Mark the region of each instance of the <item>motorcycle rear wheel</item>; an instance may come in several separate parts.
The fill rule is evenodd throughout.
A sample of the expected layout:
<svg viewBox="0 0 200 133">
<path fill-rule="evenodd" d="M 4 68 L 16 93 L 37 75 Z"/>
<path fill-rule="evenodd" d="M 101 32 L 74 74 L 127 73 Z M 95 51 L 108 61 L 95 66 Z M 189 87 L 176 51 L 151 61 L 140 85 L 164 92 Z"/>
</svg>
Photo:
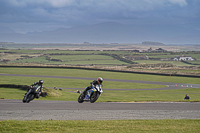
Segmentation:
<svg viewBox="0 0 200 133">
<path fill-rule="evenodd" d="M 100 94 L 97 92 L 93 92 L 90 97 L 90 102 L 93 103 L 97 100 Z"/>
</svg>

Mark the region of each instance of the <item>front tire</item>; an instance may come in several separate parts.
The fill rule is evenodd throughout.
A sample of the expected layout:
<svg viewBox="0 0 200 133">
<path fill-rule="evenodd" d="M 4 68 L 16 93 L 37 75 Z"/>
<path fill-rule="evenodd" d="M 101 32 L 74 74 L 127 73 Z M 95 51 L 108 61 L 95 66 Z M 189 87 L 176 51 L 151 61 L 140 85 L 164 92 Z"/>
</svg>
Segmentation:
<svg viewBox="0 0 200 133">
<path fill-rule="evenodd" d="M 25 95 L 22 101 L 24 103 L 26 103 L 26 97 Z"/>
<path fill-rule="evenodd" d="M 78 102 L 81 103 L 85 102 L 84 101 L 84 97 L 82 93 L 78 98 Z"/>
<path fill-rule="evenodd" d="M 32 94 L 30 94 L 27 99 L 26 102 L 28 103 L 32 100 L 34 99 L 34 95 Z"/>
<path fill-rule="evenodd" d="M 98 93 L 100 92 L 94 92 L 91 94 L 90 101 L 92 103 L 94 103 L 98 98 L 100 94 Z"/>
</svg>

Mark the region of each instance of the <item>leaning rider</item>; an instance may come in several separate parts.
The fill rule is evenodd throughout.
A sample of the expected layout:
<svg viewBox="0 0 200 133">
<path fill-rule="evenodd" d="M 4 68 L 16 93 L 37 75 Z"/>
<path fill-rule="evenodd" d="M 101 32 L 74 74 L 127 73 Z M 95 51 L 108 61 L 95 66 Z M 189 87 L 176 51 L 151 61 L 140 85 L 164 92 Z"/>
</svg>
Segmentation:
<svg viewBox="0 0 200 133">
<path fill-rule="evenodd" d="M 32 91 L 36 91 L 33 93 L 36 93 L 35 97 L 38 98 L 40 97 L 38 96 L 40 96 L 43 89 L 43 80 L 40 79 L 38 82 L 34 82 L 34 83 L 30 85 L 30 89 L 28 91 L 26 95 L 29 95 Z M 38 90 L 33 90 L 32 88 L 36 86 L 38 86 L 37 89 Z"/>
<path fill-rule="evenodd" d="M 85 94 L 86 95 L 88 90 L 89 90 L 94 86 L 98 85 L 102 85 L 103 79 L 104 78 L 98 77 L 97 80 L 95 80 L 90 83 L 91 85 L 86 88 L 83 93 L 85 98 Z"/>
</svg>

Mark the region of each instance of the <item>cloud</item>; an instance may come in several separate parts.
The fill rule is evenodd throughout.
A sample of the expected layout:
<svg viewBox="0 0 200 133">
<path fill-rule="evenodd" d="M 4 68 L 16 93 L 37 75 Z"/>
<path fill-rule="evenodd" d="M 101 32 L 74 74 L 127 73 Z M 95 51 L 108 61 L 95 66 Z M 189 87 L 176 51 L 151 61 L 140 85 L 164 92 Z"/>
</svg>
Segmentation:
<svg viewBox="0 0 200 133">
<path fill-rule="evenodd" d="M 187 1 L 185 0 L 169 0 L 169 2 L 171 2 L 173 4 L 177 4 L 181 6 L 181 7 L 186 6 L 187 6 Z"/>
<path fill-rule="evenodd" d="M 74 4 L 72 3 L 76 3 L 76 0 L 6 0 L 6 2 L 10 5 L 17 7 L 24 7 L 32 5 L 49 6 L 57 8 L 68 6 Z"/>
<path fill-rule="evenodd" d="M 9 0 L 5 1 L 11 6 L 18 7 L 23 7 L 27 6 L 27 5 L 26 1 L 22 0 L 21 1 L 19 0 Z"/>
<path fill-rule="evenodd" d="M 180 6 L 185 6 L 187 5 L 187 1 L 185 0 L 6 0 L 5 2 L 9 4 L 10 5 L 17 7 L 34 6 L 34 5 L 38 6 L 45 7 L 49 6 L 55 8 L 62 8 L 72 6 L 79 8 L 77 7 L 100 7 L 104 9 L 105 8 L 111 8 L 111 9 L 115 7 L 123 8 L 127 7 L 129 9 L 138 10 L 142 10 L 151 9 L 158 6 L 165 6 L 170 3 L 174 5 L 177 4 Z"/>
<path fill-rule="evenodd" d="M 30 23 L 53 23 L 57 25 L 65 25 L 69 26 L 85 24 L 92 24 L 100 22 L 109 21 L 113 21 L 136 24 L 144 23 L 142 24 L 153 22 L 151 23 L 168 22 L 173 22 L 176 18 L 176 21 L 182 21 L 185 19 L 191 18 L 191 16 L 198 17 L 199 11 L 200 2 L 197 0 L 0 0 L 0 23 L 12 23 L 19 22 L 24 23 L 28 21 Z"/>
</svg>

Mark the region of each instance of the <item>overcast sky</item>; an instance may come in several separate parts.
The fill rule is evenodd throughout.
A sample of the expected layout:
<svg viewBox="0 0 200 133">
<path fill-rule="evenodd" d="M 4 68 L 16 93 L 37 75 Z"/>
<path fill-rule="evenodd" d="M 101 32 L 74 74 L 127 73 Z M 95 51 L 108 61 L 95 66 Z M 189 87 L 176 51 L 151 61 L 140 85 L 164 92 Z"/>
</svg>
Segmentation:
<svg viewBox="0 0 200 133">
<path fill-rule="evenodd" d="M 61 27 L 68 28 L 73 26 L 84 25 L 88 25 L 95 24 L 103 22 L 118 22 L 123 24 L 143 26 L 142 25 L 148 26 L 155 25 L 183 25 L 192 28 L 200 30 L 200 0 L 0 0 L 0 26 L 5 26 L 13 29 L 17 32 L 24 33 L 31 31 L 35 31 L 54 30 Z"/>
</svg>

